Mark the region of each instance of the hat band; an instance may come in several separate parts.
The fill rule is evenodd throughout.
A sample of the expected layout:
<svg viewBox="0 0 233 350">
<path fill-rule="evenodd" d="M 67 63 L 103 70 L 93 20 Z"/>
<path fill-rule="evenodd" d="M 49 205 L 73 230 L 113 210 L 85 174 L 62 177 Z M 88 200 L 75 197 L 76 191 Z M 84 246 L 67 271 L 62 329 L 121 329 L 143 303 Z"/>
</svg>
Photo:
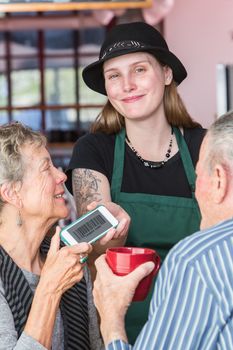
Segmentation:
<svg viewBox="0 0 233 350">
<path fill-rule="evenodd" d="M 104 52 L 100 58 L 100 60 L 103 60 L 107 56 L 115 52 L 116 51 L 132 49 L 144 49 L 147 45 L 144 43 L 137 41 L 128 40 L 124 41 L 120 41 L 115 43 L 107 48 Z"/>
</svg>

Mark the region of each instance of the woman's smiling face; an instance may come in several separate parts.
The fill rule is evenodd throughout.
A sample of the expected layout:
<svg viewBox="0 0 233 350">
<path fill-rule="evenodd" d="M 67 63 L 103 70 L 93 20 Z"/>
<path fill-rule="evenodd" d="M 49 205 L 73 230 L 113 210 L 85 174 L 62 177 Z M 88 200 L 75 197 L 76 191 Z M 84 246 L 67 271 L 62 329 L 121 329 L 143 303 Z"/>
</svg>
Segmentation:
<svg viewBox="0 0 233 350">
<path fill-rule="evenodd" d="M 21 149 L 22 153 L 22 159 L 25 169 L 20 193 L 22 201 L 22 215 L 29 218 L 33 216 L 36 219 L 47 222 L 55 222 L 59 219 L 67 217 L 68 213 L 68 209 L 66 205 L 65 200 L 63 197 L 64 193 L 64 183 L 66 179 L 66 175 L 61 171 L 54 167 L 50 156 L 47 150 L 44 146 L 38 148 L 31 144 L 27 144 Z"/>
<path fill-rule="evenodd" d="M 173 76 L 170 68 L 166 66 L 162 66 L 151 54 L 144 52 L 138 52 L 117 57 L 106 61 L 103 68 L 105 81 L 105 86 L 108 98 L 115 109 L 122 115 L 130 119 L 144 119 L 154 115 L 156 111 L 163 107 L 163 99 L 164 91 L 168 76 Z"/>
</svg>

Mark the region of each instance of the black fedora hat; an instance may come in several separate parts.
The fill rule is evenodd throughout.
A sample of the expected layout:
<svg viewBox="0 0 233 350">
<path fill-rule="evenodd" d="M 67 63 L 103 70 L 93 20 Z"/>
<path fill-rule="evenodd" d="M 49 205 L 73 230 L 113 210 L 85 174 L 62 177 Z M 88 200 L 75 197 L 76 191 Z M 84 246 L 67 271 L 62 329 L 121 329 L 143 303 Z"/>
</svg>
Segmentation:
<svg viewBox="0 0 233 350">
<path fill-rule="evenodd" d="M 179 84 L 186 78 L 187 73 L 185 68 L 181 62 L 169 49 L 165 40 L 158 30 L 144 22 L 133 22 L 118 25 L 112 28 L 107 35 L 100 52 L 99 59 L 91 64 L 84 68 L 82 75 L 87 86 L 93 90 L 105 95 L 106 95 L 105 84 L 103 73 L 103 63 L 112 58 L 135 52 L 147 52 L 153 54 L 160 62 L 169 66 L 173 72 L 173 77 L 176 83 Z"/>
</svg>

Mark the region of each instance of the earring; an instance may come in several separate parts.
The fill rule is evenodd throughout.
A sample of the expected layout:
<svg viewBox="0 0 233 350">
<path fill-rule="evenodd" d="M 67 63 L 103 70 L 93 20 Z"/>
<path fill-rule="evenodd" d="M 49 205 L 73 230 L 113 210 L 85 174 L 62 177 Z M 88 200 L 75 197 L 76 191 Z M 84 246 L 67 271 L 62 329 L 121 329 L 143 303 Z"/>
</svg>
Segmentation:
<svg viewBox="0 0 233 350">
<path fill-rule="evenodd" d="M 20 226 L 18 227 L 22 226 L 23 223 L 20 211 L 18 213 L 18 218 L 17 216 L 16 222 L 17 226 Z"/>
</svg>

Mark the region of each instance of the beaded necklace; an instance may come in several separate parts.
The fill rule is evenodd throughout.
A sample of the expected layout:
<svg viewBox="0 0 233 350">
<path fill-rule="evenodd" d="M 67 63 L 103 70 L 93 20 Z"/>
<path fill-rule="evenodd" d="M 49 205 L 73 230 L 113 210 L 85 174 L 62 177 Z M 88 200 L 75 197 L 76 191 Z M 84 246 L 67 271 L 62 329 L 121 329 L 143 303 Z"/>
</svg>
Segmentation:
<svg viewBox="0 0 233 350">
<path fill-rule="evenodd" d="M 133 146 L 130 141 L 127 135 L 126 133 L 126 139 L 130 147 L 139 160 L 142 162 L 145 167 L 148 167 L 152 169 L 155 169 L 163 167 L 170 157 L 171 152 L 173 143 L 173 129 L 171 126 L 171 137 L 169 143 L 169 145 L 164 158 L 163 160 L 158 162 L 150 161 L 143 159 L 142 157 Z"/>
</svg>

